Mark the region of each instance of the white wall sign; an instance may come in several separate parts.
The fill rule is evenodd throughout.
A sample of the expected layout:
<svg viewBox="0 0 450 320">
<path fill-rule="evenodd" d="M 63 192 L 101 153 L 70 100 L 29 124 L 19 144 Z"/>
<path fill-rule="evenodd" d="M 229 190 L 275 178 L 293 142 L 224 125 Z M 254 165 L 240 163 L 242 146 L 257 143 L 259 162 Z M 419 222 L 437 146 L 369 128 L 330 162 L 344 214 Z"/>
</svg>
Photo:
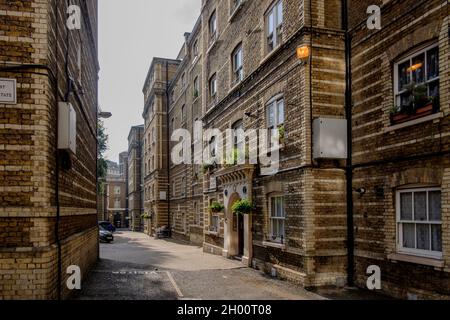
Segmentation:
<svg viewBox="0 0 450 320">
<path fill-rule="evenodd" d="M 5 104 L 16 104 L 17 102 L 17 94 L 16 96 L 17 88 L 17 84 L 16 79 L 12 79 L 0 78 L 0 103 Z"/>
<path fill-rule="evenodd" d="M 216 177 L 211 177 L 210 180 L 210 185 L 209 187 L 210 191 L 216 191 L 217 189 L 217 181 Z"/>
</svg>

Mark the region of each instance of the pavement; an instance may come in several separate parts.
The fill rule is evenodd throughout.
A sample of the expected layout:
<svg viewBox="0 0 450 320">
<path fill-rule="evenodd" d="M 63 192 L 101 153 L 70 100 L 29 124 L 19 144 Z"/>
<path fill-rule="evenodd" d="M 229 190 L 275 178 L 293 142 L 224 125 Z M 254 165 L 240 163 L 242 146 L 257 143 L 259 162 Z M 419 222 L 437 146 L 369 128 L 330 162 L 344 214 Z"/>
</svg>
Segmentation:
<svg viewBox="0 0 450 320">
<path fill-rule="evenodd" d="M 334 288 L 320 288 L 312 292 L 289 282 L 272 278 L 259 271 L 245 267 L 239 262 L 222 257 L 204 253 L 202 247 L 192 245 L 187 243 L 169 239 L 163 239 L 157 240 L 141 233 L 120 230 L 115 235 L 115 241 L 110 244 L 100 244 L 100 259 L 87 278 L 82 283 L 82 290 L 74 294 L 74 299 L 79 300 L 317 300 L 328 299 L 351 300 L 363 300 L 386 299 L 386 297 L 367 291 L 351 288 L 342 289 Z"/>
<path fill-rule="evenodd" d="M 323 299 L 323 297 L 290 283 L 269 277 L 258 271 L 244 267 L 240 262 L 227 259 L 222 257 L 204 253 L 201 247 L 191 245 L 183 242 L 167 239 L 156 240 L 144 234 L 127 231 L 120 231 L 115 234 L 115 243 L 107 244 L 100 244 L 100 260 L 82 284 L 82 290 L 73 297 L 77 300 L 312 300 Z"/>
</svg>

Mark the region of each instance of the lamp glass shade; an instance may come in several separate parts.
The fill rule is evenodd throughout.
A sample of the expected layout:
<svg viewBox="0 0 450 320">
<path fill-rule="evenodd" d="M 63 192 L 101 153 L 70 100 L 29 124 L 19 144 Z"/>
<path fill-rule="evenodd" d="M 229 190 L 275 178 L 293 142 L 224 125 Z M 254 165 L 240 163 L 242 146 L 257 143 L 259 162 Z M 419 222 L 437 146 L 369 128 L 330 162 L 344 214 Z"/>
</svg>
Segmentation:
<svg viewBox="0 0 450 320">
<path fill-rule="evenodd" d="M 299 46 L 296 51 L 298 59 L 303 60 L 304 60 L 308 59 L 310 55 L 310 51 L 308 46 Z"/>
</svg>

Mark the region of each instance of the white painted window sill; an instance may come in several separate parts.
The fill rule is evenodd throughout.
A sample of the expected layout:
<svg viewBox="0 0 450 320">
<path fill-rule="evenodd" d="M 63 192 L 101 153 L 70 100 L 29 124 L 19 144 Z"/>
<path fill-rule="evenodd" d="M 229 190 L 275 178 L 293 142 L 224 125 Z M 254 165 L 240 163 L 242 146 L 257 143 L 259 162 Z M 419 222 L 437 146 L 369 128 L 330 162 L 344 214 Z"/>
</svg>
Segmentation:
<svg viewBox="0 0 450 320">
<path fill-rule="evenodd" d="M 271 247 L 280 249 L 285 250 L 286 248 L 286 246 L 284 244 L 278 243 L 267 241 L 263 241 L 263 246 L 267 247 Z"/>
<path fill-rule="evenodd" d="M 399 261 L 413 263 L 423 265 L 431 266 L 437 268 L 444 268 L 445 264 L 446 263 L 442 260 L 430 258 L 416 256 L 399 253 L 388 254 L 388 259 L 394 261 Z"/>
<path fill-rule="evenodd" d="M 437 119 L 443 118 L 444 115 L 443 112 L 439 112 L 441 113 L 438 113 L 427 116 L 417 119 L 403 123 L 396 125 L 390 126 L 384 129 L 384 133 L 392 132 L 400 129 L 416 125 L 422 123 L 430 121 Z"/>
</svg>

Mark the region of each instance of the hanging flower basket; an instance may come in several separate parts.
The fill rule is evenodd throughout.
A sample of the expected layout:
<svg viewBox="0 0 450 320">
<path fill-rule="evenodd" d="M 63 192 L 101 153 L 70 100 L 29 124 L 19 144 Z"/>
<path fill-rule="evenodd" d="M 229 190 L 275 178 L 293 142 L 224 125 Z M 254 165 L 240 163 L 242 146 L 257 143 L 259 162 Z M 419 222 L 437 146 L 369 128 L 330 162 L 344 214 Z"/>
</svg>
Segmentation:
<svg viewBox="0 0 450 320">
<path fill-rule="evenodd" d="M 253 212 L 253 207 L 252 203 L 248 200 L 246 199 L 242 199 L 233 204 L 232 209 L 233 214 L 239 215 L 240 214 L 244 215 L 247 214 L 251 214 L 252 210 Z"/>
<path fill-rule="evenodd" d="M 224 205 L 218 202 L 213 202 L 210 206 L 209 208 L 212 213 L 218 213 L 223 212 L 224 208 Z"/>
</svg>

